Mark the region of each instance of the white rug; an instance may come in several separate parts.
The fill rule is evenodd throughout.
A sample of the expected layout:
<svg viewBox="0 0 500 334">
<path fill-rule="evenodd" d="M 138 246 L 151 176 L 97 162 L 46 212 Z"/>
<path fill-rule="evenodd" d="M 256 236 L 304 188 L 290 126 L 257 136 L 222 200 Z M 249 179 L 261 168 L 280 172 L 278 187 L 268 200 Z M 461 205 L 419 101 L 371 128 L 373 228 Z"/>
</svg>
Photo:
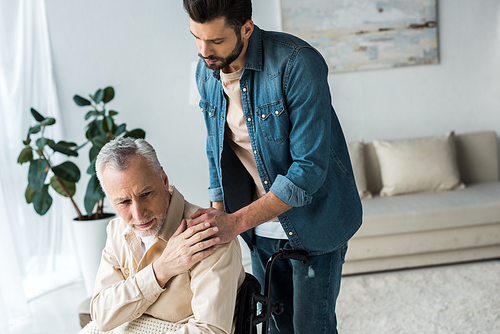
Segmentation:
<svg viewBox="0 0 500 334">
<path fill-rule="evenodd" d="M 344 277 L 337 305 L 338 329 L 340 334 L 390 334 L 394 333 L 421 334 L 437 333 L 442 334 L 475 333 L 496 334 L 500 333 L 500 261 L 487 261 L 466 264 L 373 274 Z"/>
</svg>

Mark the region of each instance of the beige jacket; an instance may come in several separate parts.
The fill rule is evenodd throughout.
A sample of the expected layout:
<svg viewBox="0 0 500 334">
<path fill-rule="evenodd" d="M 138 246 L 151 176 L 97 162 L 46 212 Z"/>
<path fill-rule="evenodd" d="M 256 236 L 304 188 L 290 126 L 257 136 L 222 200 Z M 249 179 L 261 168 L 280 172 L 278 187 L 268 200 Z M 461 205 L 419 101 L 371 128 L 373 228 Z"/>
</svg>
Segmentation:
<svg viewBox="0 0 500 334">
<path fill-rule="evenodd" d="M 142 257 L 141 240 L 121 218 L 113 219 L 107 227 L 108 237 L 97 276 L 91 306 L 92 319 L 101 331 L 108 331 L 126 322 L 130 322 L 144 314 L 175 323 L 186 324 L 177 333 L 234 333 L 234 314 L 238 289 L 244 279 L 244 271 L 241 261 L 241 249 L 237 239 L 228 244 L 218 245 L 215 253 L 195 265 L 187 272 L 171 279 L 164 289 L 157 283 L 152 267 L 152 262 L 160 256 L 183 218 L 187 220 L 199 208 L 186 201 L 182 195 L 172 185 L 171 189 L 172 195 L 165 223 L 149 249 Z"/>
</svg>

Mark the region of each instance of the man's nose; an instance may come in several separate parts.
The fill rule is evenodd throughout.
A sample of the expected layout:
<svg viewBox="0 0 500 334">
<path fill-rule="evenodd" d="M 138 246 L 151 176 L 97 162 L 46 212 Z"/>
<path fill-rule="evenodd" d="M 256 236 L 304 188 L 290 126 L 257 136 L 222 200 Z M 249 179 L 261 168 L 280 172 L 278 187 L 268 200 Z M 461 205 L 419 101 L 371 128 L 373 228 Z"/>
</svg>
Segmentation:
<svg viewBox="0 0 500 334">
<path fill-rule="evenodd" d="M 131 209 L 132 209 L 132 215 L 135 220 L 139 222 L 142 221 L 145 215 L 145 208 L 141 203 L 137 201 L 138 202 L 134 202 Z"/>
<path fill-rule="evenodd" d="M 199 49 L 200 53 L 203 57 L 207 57 L 212 55 L 212 51 L 211 47 L 208 42 L 202 41 L 201 41 L 199 45 Z"/>
</svg>

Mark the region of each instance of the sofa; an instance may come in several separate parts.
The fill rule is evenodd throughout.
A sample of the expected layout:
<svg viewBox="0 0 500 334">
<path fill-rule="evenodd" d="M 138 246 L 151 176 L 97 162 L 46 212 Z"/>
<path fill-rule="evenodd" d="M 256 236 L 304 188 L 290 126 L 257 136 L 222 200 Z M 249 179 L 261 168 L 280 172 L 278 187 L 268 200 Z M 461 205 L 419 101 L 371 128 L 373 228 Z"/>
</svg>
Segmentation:
<svg viewBox="0 0 500 334">
<path fill-rule="evenodd" d="M 350 241 L 342 274 L 347 275 L 496 258 L 500 258 L 500 190 L 497 136 L 494 131 L 479 132 L 458 134 L 450 133 L 440 136 L 392 140 L 375 140 L 369 144 L 361 141 L 348 142 L 348 145 L 358 190 L 362 199 L 364 213 L 363 224 Z"/>
</svg>

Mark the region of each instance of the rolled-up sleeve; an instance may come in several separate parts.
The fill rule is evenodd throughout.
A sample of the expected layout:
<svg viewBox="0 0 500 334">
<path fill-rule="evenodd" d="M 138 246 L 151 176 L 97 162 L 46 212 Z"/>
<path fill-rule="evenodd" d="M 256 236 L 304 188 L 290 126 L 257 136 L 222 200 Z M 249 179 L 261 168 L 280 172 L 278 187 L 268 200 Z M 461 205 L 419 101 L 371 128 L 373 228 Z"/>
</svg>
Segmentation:
<svg viewBox="0 0 500 334">
<path fill-rule="evenodd" d="M 208 193 L 210 201 L 214 202 L 218 202 L 223 201 L 223 199 L 222 188 L 220 187 L 216 188 L 210 188 L 208 189 Z"/>
<path fill-rule="evenodd" d="M 312 198 L 306 191 L 298 187 L 291 181 L 287 178 L 279 174 L 270 189 L 271 193 L 272 192 L 281 200 L 290 206 L 297 207 L 309 204 Z"/>
</svg>

